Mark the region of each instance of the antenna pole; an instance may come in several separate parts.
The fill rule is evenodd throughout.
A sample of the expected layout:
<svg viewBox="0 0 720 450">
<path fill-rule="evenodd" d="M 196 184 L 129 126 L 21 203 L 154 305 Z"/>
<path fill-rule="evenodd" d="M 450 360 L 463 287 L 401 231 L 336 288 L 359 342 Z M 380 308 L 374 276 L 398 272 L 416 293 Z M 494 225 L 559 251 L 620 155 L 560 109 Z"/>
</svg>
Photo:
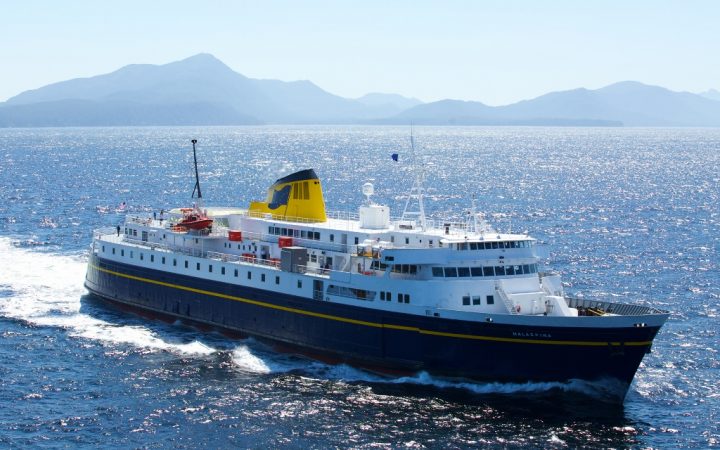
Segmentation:
<svg viewBox="0 0 720 450">
<path fill-rule="evenodd" d="M 191 197 L 194 197 L 196 190 L 197 192 L 197 198 L 201 200 L 202 196 L 200 186 L 198 169 L 197 162 L 196 151 L 196 147 L 197 139 L 193 139 L 191 140 L 193 147 L 193 151 L 194 165 L 196 178 L 196 182 Z"/>
<path fill-rule="evenodd" d="M 423 168 L 419 158 L 416 153 L 414 143 L 413 125 L 411 121 L 411 133 L 410 138 L 412 158 L 415 172 L 415 180 L 407 199 L 401 220 L 405 220 L 410 217 L 416 217 L 420 223 L 421 229 L 425 231 L 427 228 L 426 218 L 424 208 L 423 194 L 424 188 L 423 189 L 424 175 Z M 417 199 L 418 205 L 418 211 L 409 211 L 410 204 L 413 199 Z"/>
</svg>

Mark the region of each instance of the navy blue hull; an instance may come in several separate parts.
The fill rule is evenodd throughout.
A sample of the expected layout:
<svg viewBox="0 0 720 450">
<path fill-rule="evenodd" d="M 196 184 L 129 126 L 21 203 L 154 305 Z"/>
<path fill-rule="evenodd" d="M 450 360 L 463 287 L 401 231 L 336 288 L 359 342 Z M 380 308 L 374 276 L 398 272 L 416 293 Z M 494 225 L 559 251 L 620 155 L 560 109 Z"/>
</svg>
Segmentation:
<svg viewBox="0 0 720 450">
<path fill-rule="evenodd" d="M 508 382 L 585 380 L 589 381 L 615 379 L 623 386 L 623 397 L 643 357 L 648 352 L 658 327 L 596 328 L 534 327 L 458 320 L 395 313 L 314 300 L 127 265 L 102 259 L 93 254 L 89 263 L 85 286 L 93 293 L 107 300 L 164 315 L 186 319 L 231 331 L 268 339 L 338 360 L 368 367 L 405 371 L 424 370 L 435 375 Z"/>
</svg>

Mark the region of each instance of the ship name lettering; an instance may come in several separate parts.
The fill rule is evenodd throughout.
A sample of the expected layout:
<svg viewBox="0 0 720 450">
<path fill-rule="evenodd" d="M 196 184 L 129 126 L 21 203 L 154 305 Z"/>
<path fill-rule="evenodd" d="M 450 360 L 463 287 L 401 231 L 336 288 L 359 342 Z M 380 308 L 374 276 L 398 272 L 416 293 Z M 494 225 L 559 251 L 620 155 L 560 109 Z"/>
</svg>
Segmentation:
<svg viewBox="0 0 720 450">
<path fill-rule="evenodd" d="M 550 338 L 553 336 L 552 335 L 548 333 L 528 332 L 519 332 L 513 331 L 512 334 L 515 337 L 535 337 L 546 338 Z"/>
</svg>

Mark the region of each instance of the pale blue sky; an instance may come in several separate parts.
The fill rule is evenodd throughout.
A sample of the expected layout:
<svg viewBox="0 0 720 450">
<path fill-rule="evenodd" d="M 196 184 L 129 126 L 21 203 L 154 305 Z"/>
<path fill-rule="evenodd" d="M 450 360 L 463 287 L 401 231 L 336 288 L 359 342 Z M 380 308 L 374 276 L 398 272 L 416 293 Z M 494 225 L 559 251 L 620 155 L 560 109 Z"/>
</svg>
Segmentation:
<svg viewBox="0 0 720 450">
<path fill-rule="evenodd" d="M 720 1 L 433 1 L 202 1 L 166 0 L 79 1 L 25 0 L 0 2 L 0 56 L 3 62 L 0 74 L 0 102 L 22 91 L 57 81 L 109 72 L 129 63 L 163 64 L 202 52 L 212 53 L 235 70 L 249 77 L 288 80 L 308 79 L 337 96 L 356 97 L 369 92 L 392 92 L 431 101 L 447 98 L 481 101 L 495 106 L 555 91 L 580 87 L 597 88 L 621 80 L 635 80 L 676 90 L 697 92 L 720 87 Z"/>
</svg>

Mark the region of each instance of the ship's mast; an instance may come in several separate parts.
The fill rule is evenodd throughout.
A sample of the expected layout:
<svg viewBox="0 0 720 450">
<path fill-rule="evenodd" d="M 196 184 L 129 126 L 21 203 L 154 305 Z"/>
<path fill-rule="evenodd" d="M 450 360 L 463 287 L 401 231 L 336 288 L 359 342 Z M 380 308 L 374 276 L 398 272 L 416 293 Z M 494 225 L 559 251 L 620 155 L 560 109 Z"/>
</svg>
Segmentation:
<svg viewBox="0 0 720 450">
<path fill-rule="evenodd" d="M 193 139 L 191 140 L 193 147 L 193 151 L 194 165 L 196 181 L 191 197 L 193 199 L 197 190 L 197 198 L 202 200 L 202 196 L 200 186 L 198 169 L 196 153 L 196 147 L 197 139 Z"/>
<path fill-rule="evenodd" d="M 419 222 L 420 228 L 424 231 L 426 231 L 426 218 L 424 208 L 423 194 L 424 192 L 423 184 L 424 180 L 424 170 L 416 153 L 414 143 L 413 129 L 411 124 L 411 133 L 410 138 L 411 148 L 411 152 L 413 160 L 413 169 L 415 173 L 415 179 L 406 202 L 401 221 L 411 220 L 413 217 Z M 411 199 L 417 199 L 417 210 L 410 210 Z"/>
</svg>

